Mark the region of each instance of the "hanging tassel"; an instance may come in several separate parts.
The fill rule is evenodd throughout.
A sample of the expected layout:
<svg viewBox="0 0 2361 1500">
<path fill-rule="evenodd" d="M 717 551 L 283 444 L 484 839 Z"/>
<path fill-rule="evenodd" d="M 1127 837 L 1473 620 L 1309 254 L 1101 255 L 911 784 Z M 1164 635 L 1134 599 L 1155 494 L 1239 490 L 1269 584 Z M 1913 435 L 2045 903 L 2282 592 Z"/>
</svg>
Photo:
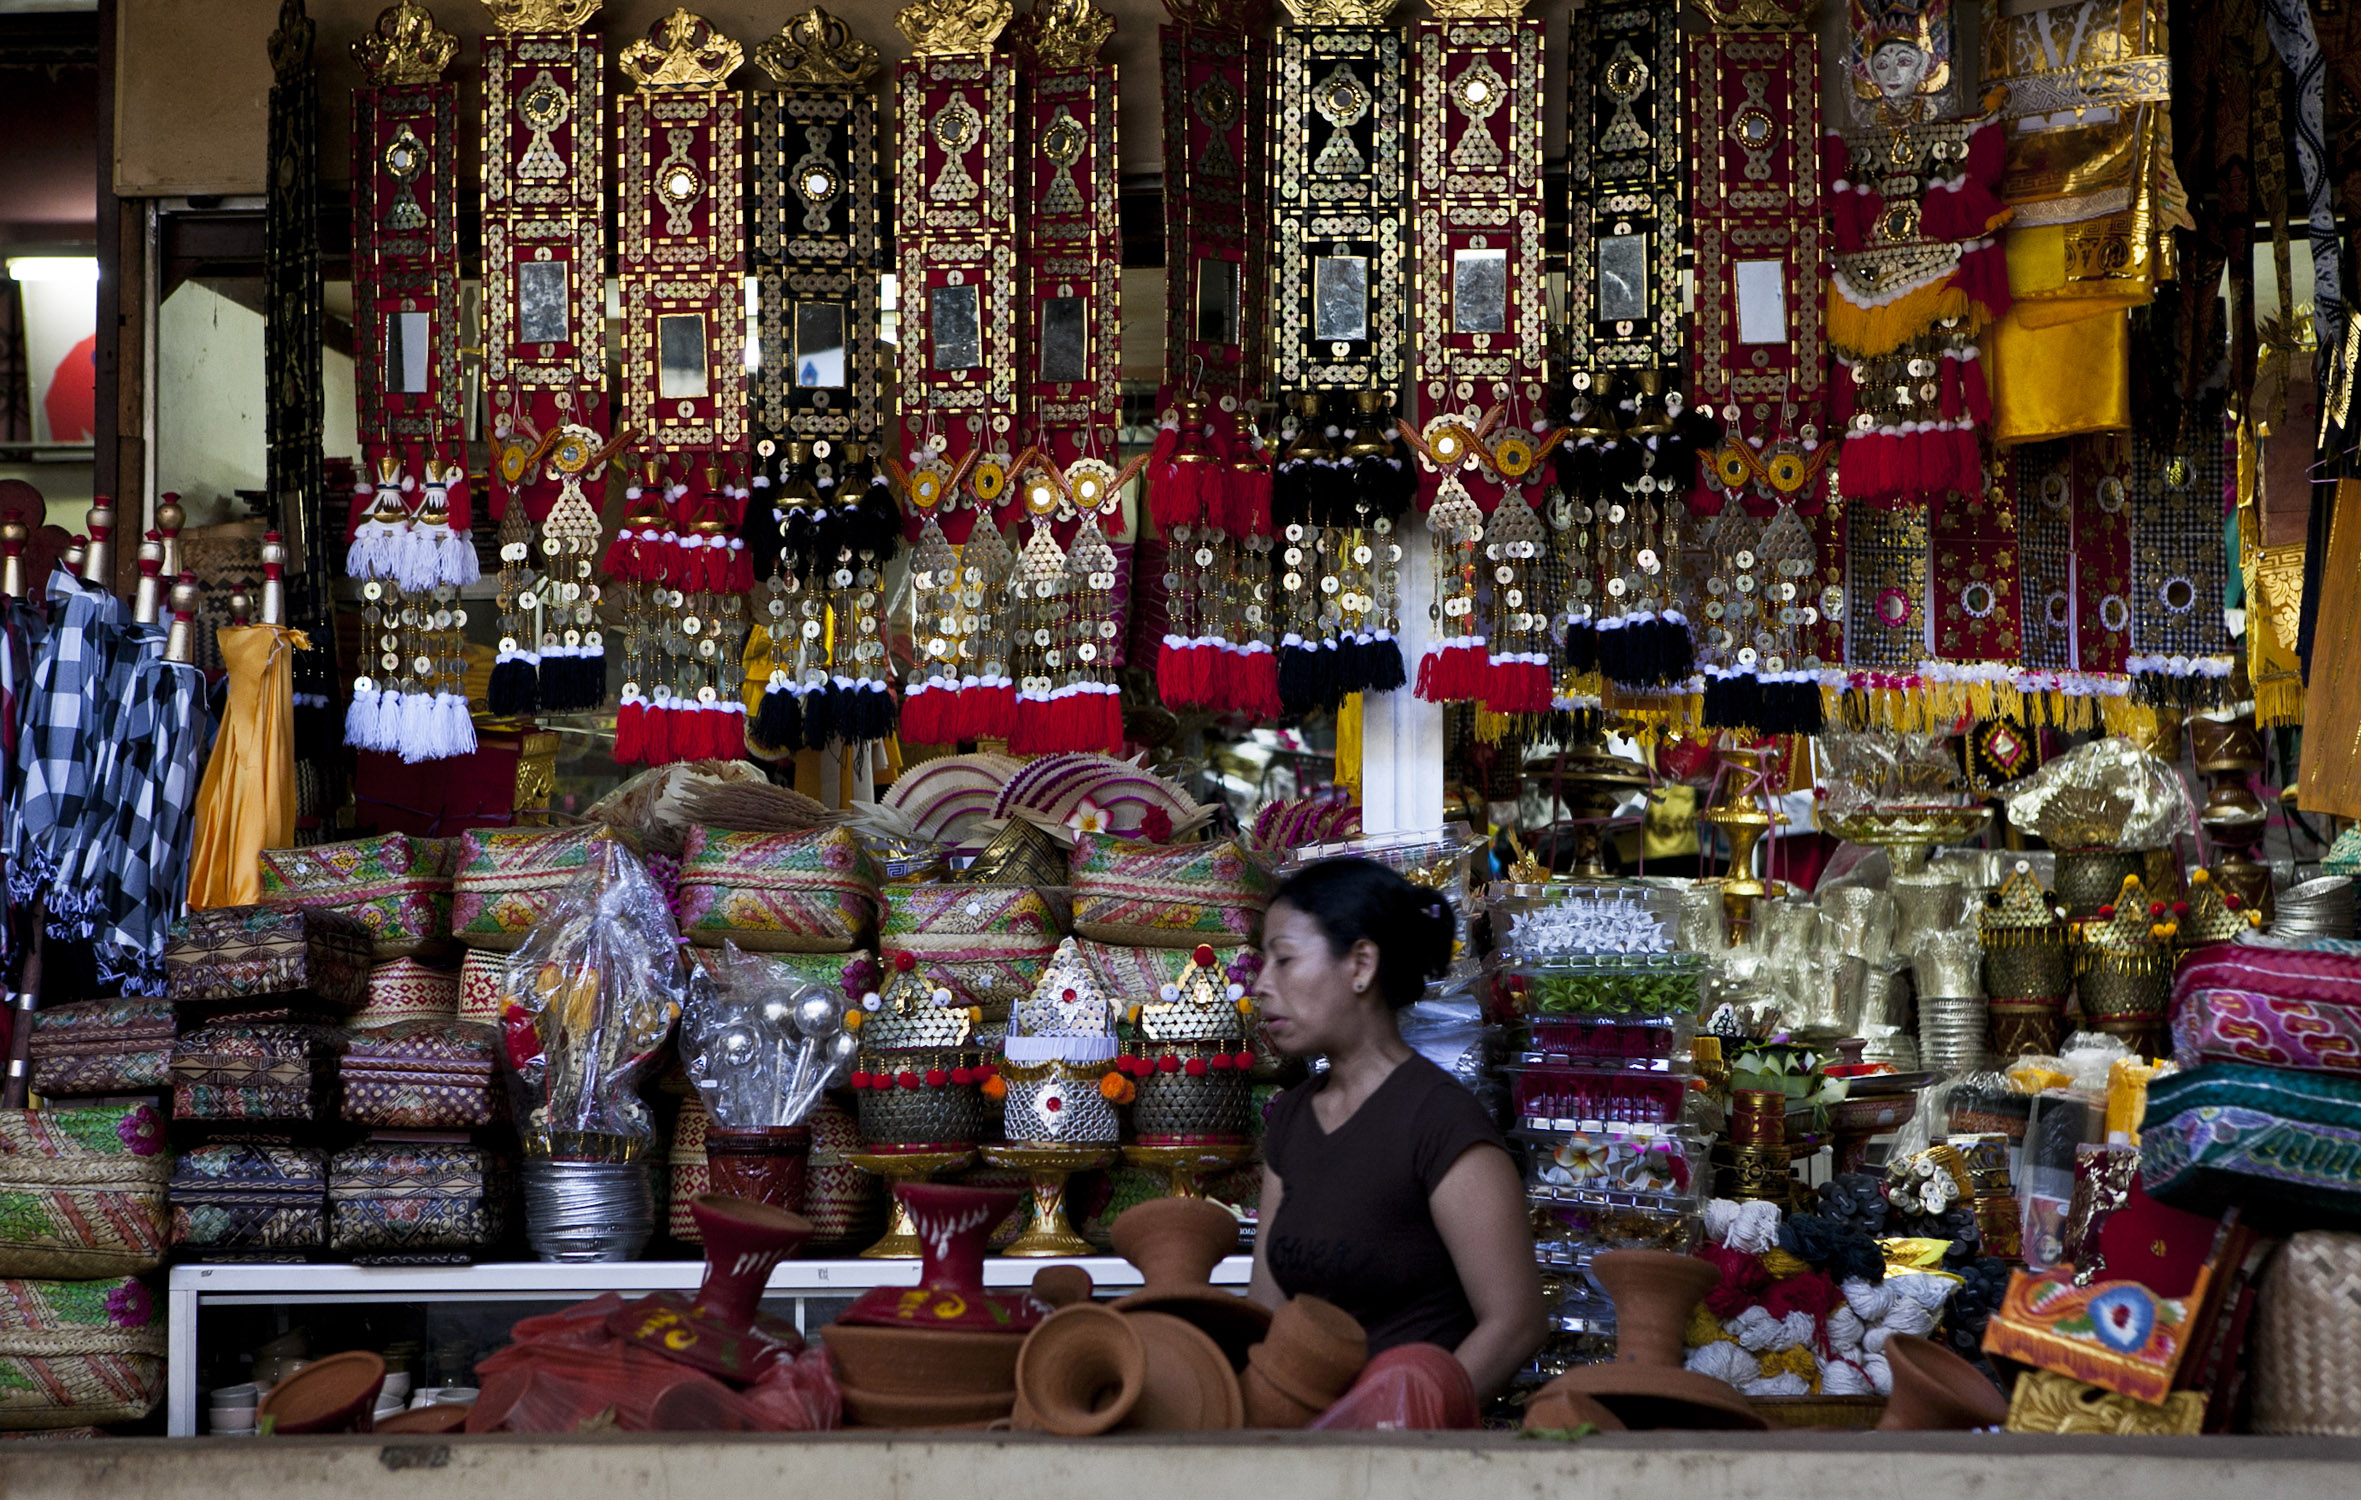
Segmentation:
<svg viewBox="0 0 2361 1500">
<path fill-rule="evenodd" d="M 1256 640 L 1242 648 L 1238 665 L 1238 687 L 1235 708 L 1258 721 L 1276 720 L 1285 712 L 1279 689 L 1276 654 L 1268 644 Z"/>
<path fill-rule="evenodd" d="M 641 582 L 641 564 L 638 534 L 629 525 L 618 527 L 601 567 L 609 579 L 620 582 Z"/>
<path fill-rule="evenodd" d="M 396 749 L 406 764 L 415 764 L 431 758 L 431 739 L 433 727 L 433 700 L 431 695 L 422 693 L 407 693 L 400 696 L 399 724 L 394 732 Z"/>
<path fill-rule="evenodd" d="M 1380 630 L 1372 636 L 1365 660 L 1365 693 L 1380 694 L 1397 690 L 1406 685 L 1408 679 L 1399 644 L 1389 631 Z"/>
<path fill-rule="evenodd" d="M 801 748 L 803 733 L 800 699 L 782 672 L 774 672 L 767 684 L 756 715 L 753 730 L 755 741 L 773 750 L 790 751 Z"/>
<path fill-rule="evenodd" d="M 372 750 L 377 748 L 378 725 L 381 697 L 380 691 L 373 688 L 357 688 L 348 707 L 345 724 L 345 743 L 354 748 Z"/>
<path fill-rule="evenodd" d="M 468 703 L 463 695 L 444 691 L 436 696 L 436 709 L 441 725 L 438 737 L 447 758 L 472 755 L 479 747 Z"/>
<path fill-rule="evenodd" d="M 493 716 L 499 718 L 525 717 L 539 712 L 537 663 L 525 653 L 511 651 L 501 653 L 494 665 L 487 688 L 487 706 Z"/>
<path fill-rule="evenodd" d="M 618 702 L 613 757 L 618 765 L 638 765 L 646 762 L 646 703 L 635 689 L 625 693 Z"/>
</svg>

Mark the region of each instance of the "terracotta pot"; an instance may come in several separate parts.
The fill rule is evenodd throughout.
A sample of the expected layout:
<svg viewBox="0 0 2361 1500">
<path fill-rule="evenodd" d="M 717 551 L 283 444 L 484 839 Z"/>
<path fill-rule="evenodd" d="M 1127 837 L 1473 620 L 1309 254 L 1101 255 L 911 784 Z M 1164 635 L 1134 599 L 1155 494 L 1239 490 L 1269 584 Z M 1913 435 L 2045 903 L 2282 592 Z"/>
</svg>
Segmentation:
<svg viewBox="0 0 2361 1500">
<path fill-rule="evenodd" d="M 1145 1371 L 1140 1397 L 1121 1426 L 1132 1430 L 1228 1430 L 1243 1426 L 1243 1402 L 1238 1379 L 1222 1349 L 1203 1331 L 1180 1318 L 1162 1312 L 1124 1313 L 1145 1348 Z"/>
<path fill-rule="evenodd" d="M 403 1411 L 377 1421 L 373 1430 L 379 1434 L 451 1434 L 463 1431 L 472 1406 L 437 1404 L 431 1406 Z"/>
<path fill-rule="evenodd" d="M 1046 1266 L 1036 1273 L 1031 1284 L 1033 1295 L 1051 1308 L 1062 1307 L 1088 1299 L 1094 1291 L 1095 1283 L 1090 1273 L 1082 1267 L 1068 1264 Z"/>
<path fill-rule="evenodd" d="M 1144 1287 L 1112 1304 L 1120 1311 L 1155 1311 L 1183 1318 L 1203 1330 L 1220 1345 L 1235 1371 L 1245 1368 L 1248 1351 L 1267 1336 L 1272 1314 L 1259 1304 L 1210 1285 L 1210 1274 L 1237 1245 L 1238 1224 L 1225 1208 L 1203 1199 L 1158 1198 L 1131 1207 L 1114 1222 L 1111 1235 L 1114 1249 L 1141 1270 Z"/>
<path fill-rule="evenodd" d="M 690 1212 L 699 1229 L 706 1258 L 706 1272 L 693 1305 L 726 1328 L 745 1330 L 754 1327 L 758 1304 L 773 1268 L 812 1236 L 812 1226 L 799 1215 L 767 1204 L 713 1194 L 701 1194 L 691 1201 Z"/>
<path fill-rule="evenodd" d="M 1252 1360 L 1240 1379 L 1245 1425 L 1250 1428 L 1275 1429 L 1300 1429 L 1319 1416 L 1324 1408 L 1309 1406 L 1283 1391 L 1265 1374 L 1259 1362 Z"/>
<path fill-rule="evenodd" d="M 1027 1335 L 1016 1365 L 1018 1401 L 1040 1430 L 1064 1436 L 1091 1436 L 1110 1430 L 1127 1419 L 1138 1402 L 1145 1382 L 1147 1357 L 1142 1336 L 1124 1315 L 1097 1303 L 1080 1303 L 1058 1310 Z"/>
<path fill-rule="evenodd" d="M 1592 1273 L 1616 1305 L 1618 1340 L 1616 1360 L 1572 1370 L 1547 1387 L 1587 1397 L 1608 1408 L 1626 1428 L 1642 1430 L 1654 1428 L 1766 1430 L 1768 1423 L 1733 1385 L 1680 1367 L 1683 1330 L 1691 1310 L 1719 1280 L 1720 1272 L 1707 1261 L 1663 1251 L 1630 1250 L 1602 1253 L 1592 1261 Z"/>
<path fill-rule="evenodd" d="M 387 1372 L 382 1357 L 369 1351 L 346 1351 L 315 1361 L 271 1390 L 258 1404 L 257 1419 L 271 1419 L 271 1430 L 280 1435 L 372 1431 L 372 1412 Z"/>
<path fill-rule="evenodd" d="M 1050 1309 L 1028 1292 L 993 1293 L 986 1291 L 981 1270 L 990 1234 L 1014 1207 L 1019 1195 L 1015 1190 L 918 1182 L 897 1184 L 895 1191 L 908 1211 L 921 1245 L 922 1266 L 917 1290 L 881 1286 L 866 1293 L 835 1321 L 842 1323 L 1021 1333 L 1039 1324 Z"/>
<path fill-rule="evenodd" d="M 1528 1429 L 1563 1430 L 1577 1428 L 1586 1424 L 1604 1431 L 1626 1431 L 1624 1422 L 1604 1405 L 1581 1392 L 1563 1387 L 1559 1381 L 1553 1381 L 1539 1389 L 1527 1403 L 1522 1426 Z"/>
<path fill-rule="evenodd" d="M 1961 1356 L 1923 1337 L 1893 1333 L 1884 1348 L 1892 1373 L 1892 1392 L 1877 1430 L 1894 1431 L 1966 1430 L 2000 1426 L 2008 1415 L 2008 1404 L 1992 1382 Z"/>
<path fill-rule="evenodd" d="M 1335 1305 L 1317 1297 L 1298 1296 L 1274 1312 L 1267 1337 L 1250 1352 L 1250 1364 L 1261 1369 L 1264 1379 L 1297 1403 L 1320 1412 L 1346 1392 L 1368 1362 L 1367 1337 L 1357 1322 Z"/>
<path fill-rule="evenodd" d="M 747 1199 L 800 1214 L 804 1203 L 811 1137 L 808 1127 L 800 1125 L 768 1130 L 748 1131 L 726 1130 L 708 1123 L 704 1143 L 711 1191 L 723 1196 Z"/>
<path fill-rule="evenodd" d="M 857 1428 L 980 1428 L 1010 1415 L 1015 1399 L 1013 1390 L 977 1395 L 927 1394 L 892 1394 L 869 1391 L 847 1384 L 840 1386 L 846 1426 Z"/>
<path fill-rule="evenodd" d="M 1014 1392 L 1016 1358 L 1024 1343 L 1024 1334 L 915 1327 L 892 1327 L 839 1323 L 822 1330 L 821 1337 L 844 1384 L 878 1396 L 973 1397 Z"/>
</svg>

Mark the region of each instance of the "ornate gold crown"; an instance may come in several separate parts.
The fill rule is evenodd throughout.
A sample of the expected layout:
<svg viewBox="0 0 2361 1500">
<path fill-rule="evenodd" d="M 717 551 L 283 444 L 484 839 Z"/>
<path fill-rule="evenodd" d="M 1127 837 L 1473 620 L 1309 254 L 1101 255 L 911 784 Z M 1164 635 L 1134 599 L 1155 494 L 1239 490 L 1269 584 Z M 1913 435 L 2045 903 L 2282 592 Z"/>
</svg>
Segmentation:
<svg viewBox="0 0 2361 1500">
<path fill-rule="evenodd" d="M 918 55 L 931 55 L 990 52 L 1014 13 L 1010 0 L 918 0 L 896 13 L 896 25 Z"/>
<path fill-rule="evenodd" d="M 1992 895 L 1979 915 L 1980 928 L 1987 934 L 2005 931 L 2024 934 L 2047 928 L 2063 930 L 2062 918 L 2028 864 L 2021 863 Z"/>
<path fill-rule="evenodd" d="M 351 52 L 370 82 L 380 87 L 436 83 L 457 52 L 457 37 L 438 28 L 429 9 L 414 0 L 404 0 L 380 12 L 373 33 L 351 43 Z"/>
<path fill-rule="evenodd" d="M 1158 997 L 1139 1006 L 1137 1025 L 1143 1038 L 1155 1042 L 1236 1041 L 1245 1039 L 1244 988 L 1231 984 L 1220 963 L 1220 954 L 1208 945 L 1201 945 L 1175 982 L 1162 986 Z"/>
<path fill-rule="evenodd" d="M 619 60 L 622 70 L 644 89 L 721 89 L 744 62 L 742 45 L 717 33 L 707 20 L 678 7 L 651 27 L 649 37 L 626 47 Z"/>
<path fill-rule="evenodd" d="M 519 33 L 578 31 L 596 16 L 603 0 L 484 0 L 496 26 L 504 32 Z"/>
<path fill-rule="evenodd" d="M 2085 946 L 2105 953 L 2131 954 L 2164 950 L 2174 941 L 2178 928 L 2170 905 L 2152 900 L 2138 875 L 2127 875 L 2111 907 L 2102 907 L 2100 916 L 2083 924 L 2081 935 Z"/>
<path fill-rule="evenodd" d="M 911 958 L 911 967 L 902 968 L 902 960 L 910 955 L 896 954 L 891 961 L 894 971 L 881 993 L 879 1006 L 868 1014 L 858 1034 L 865 1049 L 880 1050 L 965 1047 L 973 1040 L 974 1020 L 968 1008 L 955 1004 L 950 990 L 933 985 Z"/>
<path fill-rule="evenodd" d="M 2187 913 L 2178 919 L 2177 941 L 2181 946 L 2190 947 L 2231 941 L 2251 927 L 2260 927 L 2262 918 L 2260 909 L 2241 909 L 2240 897 L 2225 888 L 2207 869 L 2199 868 L 2190 874 L 2191 890 L 2186 902 Z"/>
<path fill-rule="evenodd" d="M 754 62 L 779 83 L 855 87 L 866 83 L 880 67 L 880 55 L 874 47 L 854 36 L 845 21 L 817 6 L 789 20 L 776 35 L 757 45 Z"/>
<path fill-rule="evenodd" d="M 1091 66 L 1116 27 L 1112 18 L 1090 5 L 1088 0 L 1041 0 L 1034 10 L 1016 22 L 1016 39 L 1040 67 L 1051 69 L 1076 69 Z"/>
<path fill-rule="evenodd" d="M 1295 25 L 1307 27 L 1383 27 L 1398 5 L 1398 0 L 1285 0 Z"/>
</svg>

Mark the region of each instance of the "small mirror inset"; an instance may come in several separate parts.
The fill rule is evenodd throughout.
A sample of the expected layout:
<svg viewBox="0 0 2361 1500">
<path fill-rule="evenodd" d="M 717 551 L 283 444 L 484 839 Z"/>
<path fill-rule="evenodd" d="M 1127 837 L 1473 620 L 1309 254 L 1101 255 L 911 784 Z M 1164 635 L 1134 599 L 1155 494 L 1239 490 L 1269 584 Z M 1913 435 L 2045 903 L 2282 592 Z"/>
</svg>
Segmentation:
<svg viewBox="0 0 2361 1500">
<path fill-rule="evenodd" d="M 1369 338 L 1369 262 L 1366 256 L 1319 256 L 1314 260 L 1314 295 L 1313 338 L 1326 342 L 1359 341 Z"/>
<path fill-rule="evenodd" d="M 705 318 L 700 314 L 663 315 L 658 318 L 658 396 L 668 400 L 700 399 L 709 395 Z"/>
<path fill-rule="evenodd" d="M 930 328 L 932 343 L 932 368 L 937 371 L 963 371 L 981 366 L 980 288 L 971 285 L 931 287 L 929 295 Z"/>
<path fill-rule="evenodd" d="M 1454 253 L 1451 299 L 1452 328 L 1456 334 L 1499 334 L 1506 331 L 1507 253 L 1505 249 L 1458 249 Z"/>
<path fill-rule="evenodd" d="M 1089 375 L 1087 309 L 1085 300 L 1078 297 L 1051 297 L 1042 303 L 1040 337 L 1040 378 L 1045 382 L 1081 382 Z"/>
<path fill-rule="evenodd" d="M 552 344 L 570 341 L 570 286 L 569 265 L 558 261 L 523 262 L 516 267 L 516 296 L 519 341 L 530 344 Z"/>
<path fill-rule="evenodd" d="M 795 317 L 794 385 L 799 388 L 840 389 L 846 384 L 846 342 L 844 305 L 833 302 L 805 302 L 797 305 Z"/>
<path fill-rule="evenodd" d="M 424 395 L 430 390 L 429 314 L 422 311 L 389 312 L 384 319 L 383 342 L 384 365 L 382 386 L 388 395 Z"/>
</svg>

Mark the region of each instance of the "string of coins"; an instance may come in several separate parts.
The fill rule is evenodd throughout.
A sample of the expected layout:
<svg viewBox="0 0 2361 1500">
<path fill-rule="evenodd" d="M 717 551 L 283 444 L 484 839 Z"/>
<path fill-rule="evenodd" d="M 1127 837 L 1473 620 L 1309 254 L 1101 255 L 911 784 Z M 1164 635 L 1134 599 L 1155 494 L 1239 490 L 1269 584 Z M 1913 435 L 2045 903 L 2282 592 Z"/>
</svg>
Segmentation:
<svg viewBox="0 0 2361 1500">
<path fill-rule="evenodd" d="M 1426 521 L 1434 539 L 1434 590 L 1429 612 L 1434 637 L 1419 664 L 1415 690 L 1418 697 L 1429 702 L 1470 702 L 1482 699 L 1488 686 L 1490 644 L 1479 612 L 1478 555 L 1485 532 L 1485 518 L 1455 471 L 1443 474 Z"/>
<path fill-rule="evenodd" d="M 743 554 L 728 547 L 736 528 L 732 504 L 739 498 L 717 467 L 706 468 L 703 487 L 684 498 L 675 524 L 683 557 L 666 580 L 659 640 L 658 684 L 649 706 L 650 716 L 668 715 L 669 759 L 734 759 L 742 749 L 744 704 L 734 688 L 747 634 L 745 588 L 751 581 L 739 575 Z"/>
<path fill-rule="evenodd" d="M 788 756 L 803 745 L 802 704 L 808 685 L 805 675 L 808 654 L 802 630 L 804 583 L 800 558 L 784 544 L 785 533 L 807 523 L 804 519 L 824 505 L 811 442 L 794 438 L 786 443 L 774 484 L 768 486 L 768 516 L 750 514 L 746 531 L 752 553 L 767 555 L 755 608 L 767 639 L 769 667 L 762 694 L 749 728 L 748 745 L 767 760 Z"/>
<path fill-rule="evenodd" d="M 882 480 L 873 483 L 862 443 L 845 443 L 830 522 L 813 540 L 814 572 L 825 570 L 830 618 L 828 681 L 822 698 L 805 697 L 804 746 L 817 750 L 832 742 L 865 743 L 884 740 L 895 732 L 898 706 L 891 688 L 883 624 L 883 571 L 899 531 L 900 517 Z"/>
<path fill-rule="evenodd" d="M 1493 582 L 1488 679 L 1483 701 L 1494 714 L 1539 715 L 1549 713 L 1554 695 L 1549 636 L 1550 612 L 1541 605 L 1539 590 L 1550 549 L 1543 525 L 1519 487 L 1511 486 L 1485 525 L 1481 548 Z"/>
<path fill-rule="evenodd" d="M 1066 587 L 1066 557 L 1046 519 L 1036 518 L 1023 548 L 1017 553 L 1015 571 L 1008 589 L 1013 616 L 1012 667 L 1018 691 L 1009 743 L 1009 752 L 1020 755 L 1058 752 L 1067 749 L 1053 696 L 1064 660 L 1060 598 Z"/>
<path fill-rule="evenodd" d="M 487 692 L 487 708 L 497 718 L 527 717 L 539 712 L 539 588 L 543 582 L 530 514 L 521 499 L 512 499 L 501 517 L 498 534 L 500 565 L 496 597 L 500 637 Z"/>
<path fill-rule="evenodd" d="M 603 569 L 619 604 L 623 637 L 623 682 L 618 701 L 614 758 L 618 764 L 663 764 L 673 760 L 668 721 L 650 716 L 651 691 L 657 686 L 659 641 L 666 574 L 679 543 L 668 502 L 670 496 L 659 459 L 645 461 L 644 472 L 625 490 L 625 511 Z"/>
<path fill-rule="evenodd" d="M 1784 499 L 1768 522 L 1758 524 L 1737 505 L 1728 505 L 1708 529 L 1703 548 L 1707 559 L 1700 655 L 1705 665 L 1701 722 L 1710 727 L 1744 728 L 1767 734 L 1816 733 L 1821 721 L 1818 675 L 1805 661 L 1798 628 L 1804 619 L 1803 597 L 1816 564 L 1817 549 L 1810 528 Z"/>
<path fill-rule="evenodd" d="M 1680 610 L 1666 560 L 1681 548 L 1680 507 L 1674 505 L 1674 479 L 1656 473 L 1655 455 L 1642 442 L 1637 445 L 1642 458 L 1640 472 L 1611 484 L 1592 517 L 1596 567 L 1606 595 L 1606 610 L 1597 621 L 1599 662 L 1603 676 L 1627 690 L 1670 691 L 1684 686 L 1694 667 L 1686 617 Z M 1627 437 L 1639 441 L 1647 436 L 1644 421 L 1632 428 Z"/>
<path fill-rule="evenodd" d="M 1117 559 L 1101 527 L 1096 506 L 1084 510 L 1080 529 L 1067 549 L 1063 595 L 1070 657 L 1065 684 L 1060 685 L 1067 701 L 1058 709 L 1067 749 L 1116 751 L 1123 743 L 1120 697 L 1111 666 L 1119 626 L 1113 616 L 1113 593 L 1118 575 Z"/>
</svg>

